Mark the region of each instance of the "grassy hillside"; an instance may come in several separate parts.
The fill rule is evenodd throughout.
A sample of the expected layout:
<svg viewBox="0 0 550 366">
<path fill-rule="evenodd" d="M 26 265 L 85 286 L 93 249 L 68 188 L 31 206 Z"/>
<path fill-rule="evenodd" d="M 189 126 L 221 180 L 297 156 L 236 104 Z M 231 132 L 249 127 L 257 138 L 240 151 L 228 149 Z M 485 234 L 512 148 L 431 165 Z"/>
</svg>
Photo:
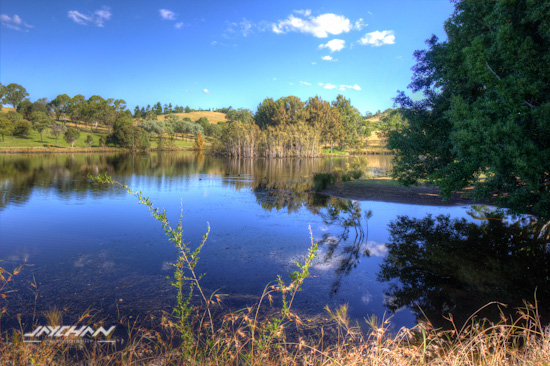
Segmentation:
<svg viewBox="0 0 550 366">
<path fill-rule="evenodd" d="M 196 121 L 202 117 L 206 117 L 210 123 L 215 124 L 222 122 L 227 122 L 225 113 L 217 112 L 203 111 L 198 112 L 178 113 L 172 114 L 179 117 L 180 119 L 189 118 L 193 121 Z M 158 118 L 159 121 L 163 121 L 167 115 L 159 115 Z"/>
</svg>

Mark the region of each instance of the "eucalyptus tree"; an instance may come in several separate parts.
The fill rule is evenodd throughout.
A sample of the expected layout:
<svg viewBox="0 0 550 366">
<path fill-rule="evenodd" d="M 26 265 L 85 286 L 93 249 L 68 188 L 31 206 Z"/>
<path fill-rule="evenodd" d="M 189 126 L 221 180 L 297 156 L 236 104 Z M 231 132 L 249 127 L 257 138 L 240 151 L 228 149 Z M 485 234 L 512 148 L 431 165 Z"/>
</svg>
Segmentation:
<svg viewBox="0 0 550 366">
<path fill-rule="evenodd" d="M 77 126 L 77 122 L 80 121 L 86 105 L 86 99 L 83 95 L 79 94 L 71 98 L 68 109 L 69 111 L 71 120 L 75 123 L 75 127 Z"/>
<path fill-rule="evenodd" d="M 55 142 L 57 145 L 57 141 L 60 135 L 61 136 L 66 131 L 66 127 L 63 125 L 59 124 L 54 121 L 54 122 L 51 123 L 50 127 L 51 135 L 55 138 Z"/>
<path fill-rule="evenodd" d="M 32 110 L 31 108 L 33 103 L 30 100 L 26 99 L 22 101 L 17 105 L 16 111 L 20 114 L 25 118 L 28 119 Z"/>
<path fill-rule="evenodd" d="M 397 131 L 390 133 L 388 145 L 396 154 L 392 176 L 407 184 L 412 184 L 423 178 L 439 186 L 445 198 L 452 192 L 474 184 L 474 197 L 489 198 L 496 196 L 500 205 L 522 212 L 532 212 L 546 219 L 550 218 L 550 112 L 550 27 L 547 3 L 528 0 L 508 1 L 455 1 L 455 11 L 445 24 L 447 40 L 439 41 L 435 36 L 428 40 L 428 49 L 414 52 L 417 62 L 410 87 L 415 92 L 421 91 L 425 98 L 415 101 L 401 92 L 395 99 L 409 124 Z"/>
<path fill-rule="evenodd" d="M 60 119 L 62 115 L 64 116 L 68 114 L 70 105 L 71 99 L 67 94 L 60 94 L 51 102 L 50 103 L 54 111 L 57 120 L 61 120 Z"/>
<path fill-rule="evenodd" d="M 134 118 L 136 118 L 137 119 L 142 117 L 141 110 L 139 106 L 137 104 L 134 109 L 134 115 L 133 113 Z"/>
<path fill-rule="evenodd" d="M 20 102 L 29 95 L 25 88 L 18 84 L 12 83 L 2 88 L 3 94 L 2 103 L 7 104 L 11 104 L 15 110 Z"/>
<path fill-rule="evenodd" d="M 368 137 L 370 134 L 370 130 L 366 130 L 362 128 L 363 124 L 362 125 L 363 118 L 358 110 L 351 105 L 350 99 L 346 99 L 343 95 L 339 94 L 336 99 L 332 102 L 332 106 L 338 110 L 342 124 L 342 128 L 343 136 L 340 141 L 340 150 L 343 150 L 348 147 L 355 147 L 359 145 L 364 137 Z"/>
<path fill-rule="evenodd" d="M 4 136 L 10 136 L 13 134 L 15 127 L 14 123 L 9 119 L 5 117 L 0 117 L 0 135 L 2 135 L 2 142 L 4 142 Z"/>
<path fill-rule="evenodd" d="M 254 117 L 252 112 L 248 109 L 238 108 L 240 109 L 234 110 L 236 109 L 232 109 L 227 112 L 226 117 L 230 122 L 239 121 L 244 122 L 242 123 L 249 124 L 254 123 Z M 200 119 L 205 118 L 204 116 Z"/>
<path fill-rule="evenodd" d="M 64 134 L 64 139 L 67 143 L 71 144 L 71 148 L 75 147 L 74 146 L 74 143 L 77 141 L 80 136 L 80 132 L 77 128 L 68 127 Z"/>
<path fill-rule="evenodd" d="M 33 126 L 33 129 L 40 133 L 40 140 L 43 141 L 43 132 L 50 126 L 52 121 L 50 117 L 45 113 L 41 111 L 36 111 L 31 113 L 30 118 L 31 121 Z"/>
<path fill-rule="evenodd" d="M 310 97 L 307 103 L 308 117 L 307 122 L 320 133 L 321 141 L 326 142 L 330 144 L 330 152 L 333 153 L 334 144 L 340 142 L 344 136 L 343 131 L 343 123 L 337 108 L 331 106 L 329 102 L 322 100 L 319 96 Z"/>
</svg>

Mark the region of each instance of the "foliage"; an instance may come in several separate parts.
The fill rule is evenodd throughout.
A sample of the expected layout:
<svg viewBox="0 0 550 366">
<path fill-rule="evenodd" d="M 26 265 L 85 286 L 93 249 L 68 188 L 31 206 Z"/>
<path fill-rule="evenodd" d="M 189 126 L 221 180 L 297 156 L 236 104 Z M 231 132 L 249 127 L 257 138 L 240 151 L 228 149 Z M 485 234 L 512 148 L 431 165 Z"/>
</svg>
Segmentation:
<svg viewBox="0 0 550 366">
<path fill-rule="evenodd" d="M 66 115 L 68 114 L 70 110 L 69 110 L 71 98 L 66 94 L 59 94 L 50 104 L 54 111 L 57 120 L 60 120 L 61 115 Z"/>
<path fill-rule="evenodd" d="M 11 122 L 15 124 L 16 123 L 19 121 L 23 120 L 23 116 L 19 113 L 15 111 L 7 111 L 9 112 L 5 115 Z"/>
<path fill-rule="evenodd" d="M 550 218 L 550 139 L 550 59 L 547 51 L 550 47 L 548 20 L 549 10 L 545 3 L 526 0 L 512 1 L 456 1 L 454 13 L 445 25 L 449 41 L 439 42 L 435 36 L 428 41 L 429 50 L 414 52 L 417 60 L 410 89 L 424 92 L 425 99 L 415 102 L 401 93 L 396 99 L 410 125 L 389 134 L 388 146 L 397 153 L 393 176 L 408 185 L 421 179 L 426 179 L 440 186 L 442 194 L 448 198 L 451 192 L 475 184 L 474 196 L 487 198 L 496 195 L 499 204 L 519 212 L 532 212 L 544 218 Z"/>
<path fill-rule="evenodd" d="M 317 96 L 309 98 L 307 105 L 308 112 L 308 122 L 315 130 L 320 131 L 321 141 L 330 143 L 330 152 L 332 153 L 335 143 L 339 143 L 343 138 L 343 122 L 341 119 L 340 114 L 338 109 L 331 106 L 329 102 L 323 100 Z"/>
<path fill-rule="evenodd" d="M 90 148 L 93 145 L 94 141 L 93 137 L 91 135 L 87 135 L 85 142 L 87 146 L 88 145 Z"/>
<path fill-rule="evenodd" d="M 18 84 L 12 83 L 2 88 L 3 95 L 2 102 L 4 104 L 10 104 L 13 106 L 14 110 L 20 102 L 29 95 L 24 87 Z"/>
<path fill-rule="evenodd" d="M 360 146 L 362 142 L 362 139 L 369 136 L 371 131 L 362 123 L 363 119 L 359 111 L 351 105 L 351 101 L 340 94 L 337 96 L 336 100 L 332 102 L 332 106 L 338 110 L 342 125 L 341 130 L 343 135 L 339 142 L 339 146 L 342 151 L 350 147 L 355 148 Z"/>
<path fill-rule="evenodd" d="M 41 142 L 43 139 L 43 131 L 47 129 L 51 124 L 51 120 L 49 116 L 45 113 L 41 111 L 34 111 L 36 112 L 32 112 L 30 116 L 30 120 L 31 120 L 33 125 L 33 129 L 39 132 Z"/>
<path fill-rule="evenodd" d="M 201 133 L 199 131 L 195 140 L 195 148 L 200 151 L 204 149 L 205 143 L 204 138 L 203 138 Z"/>
<path fill-rule="evenodd" d="M 22 101 L 17 105 L 16 111 L 25 118 L 28 119 L 30 115 L 32 103 L 27 99 L 26 99 Z"/>
<path fill-rule="evenodd" d="M 13 135 L 16 136 L 28 136 L 30 133 L 32 128 L 32 124 L 28 121 L 23 119 L 18 121 L 17 121 L 14 126 Z"/>
<path fill-rule="evenodd" d="M 240 108 L 237 110 L 232 109 L 227 112 L 226 117 L 230 122 L 240 121 L 241 122 L 246 124 L 250 124 L 254 122 L 253 113 L 249 110 Z"/>
<path fill-rule="evenodd" d="M 121 147 L 127 148 L 131 150 L 144 150 L 150 148 L 149 134 L 142 128 L 129 125 L 122 125 L 122 127 L 116 129 L 113 134 L 108 136 L 108 141 L 115 144 Z"/>
<path fill-rule="evenodd" d="M 376 125 L 377 129 L 382 131 L 386 133 L 386 134 L 390 131 L 402 130 L 407 127 L 407 121 L 403 117 L 399 109 L 389 109 L 385 111 L 385 115 L 380 118 L 380 121 Z"/>
<path fill-rule="evenodd" d="M 55 122 L 51 122 L 53 123 L 50 125 L 51 134 L 53 135 L 55 139 L 55 142 L 57 145 L 57 141 L 58 137 L 65 133 L 66 129 L 66 127 L 62 125 Z"/>
<path fill-rule="evenodd" d="M 15 126 L 14 125 L 12 121 L 7 118 L 3 117 L 0 117 L 0 135 L 2 135 L 2 141 L 4 141 L 4 136 L 9 136 L 13 134 Z"/>
<path fill-rule="evenodd" d="M 67 143 L 71 144 L 71 148 L 74 147 L 74 144 L 76 140 L 80 137 L 80 131 L 74 128 L 70 127 L 65 131 L 64 135 L 64 139 Z"/>
</svg>

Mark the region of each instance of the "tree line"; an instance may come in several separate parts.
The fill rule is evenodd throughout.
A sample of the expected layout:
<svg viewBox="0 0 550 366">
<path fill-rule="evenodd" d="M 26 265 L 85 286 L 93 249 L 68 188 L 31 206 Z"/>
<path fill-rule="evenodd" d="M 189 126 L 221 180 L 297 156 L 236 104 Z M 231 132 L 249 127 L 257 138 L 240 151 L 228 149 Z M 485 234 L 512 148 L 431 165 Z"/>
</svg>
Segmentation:
<svg viewBox="0 0 550 366">
<path fill-rule="evenodd" d="M 254 115 L 250 110 L 242 109 L 228 111 L 227 116 L 229 121 L 216 147 L 216 151 L 232 156 L 252 157 L 257 156 L 274 157 L 293 156 L 312 157 L 321 155 L 321 148 L 322 144 L 329 144 L 331 154 L 336 146 L 341 150 L 358 147 L 370 133 L 369 124 L 356 108 L 352 106 L 350 100 L 339 94 L 334 102 L 326 101 L 317 96 L 311 97 L 306 102 L 295 96 L 282 97 L 277 100 L 266 98 L 258 106 Z"/>
<path fill-rule="evenodd" d="M 45 97 L 31 102 L 24 87 L 18 84 L 0 85 L 2 103 L 12 105 L 16 110 L 3 115 L 0 121 L 0 135 L 5 136 L 27 136 L 33 128 L 42 136 L 49 129 L 56 142 L 61 135 L 72 145 L 80 136 L 79 124 L 83 124 L 85 128 L 98 133 L 100 126 L 108 130 L 108 137 L 99 139 L 100 146 L 107 144 L 135 149 L 149 149 L 151 138 L 158 138 L 159 144 L 169 148 L 175 138 L 191 134 L 196 137 L 208 137 L 213 141 L 216 152 L 233 156 L 260 156 L 271 157 L 294 156 L 320 156 L 322 144 L 329 144 L 331 153 L 335 147 L 341 150 L 358 147 L 370 133 L 371 128 L 366 120 L 347 98 L 340 95 L 332 102 L 325 101 L 317 96 L 304 101 L 294 95 L 277 99 L 266 98 L 259 104 L 255 113 L 248 109 L 227 107 L 215 110 L 226 114 L 227 123 L 211 124 L 205 116 L 196 121 L 181 117 L 177 113 L 196 111 L 188 107 L 174 106 L 158 102 L 151 107 L 136 106 L 133 114 L 128 108 L 125 100 L 92 95 L 88 100 L 81 93 L 72 97 L 62 93 L 50 102 Z M 159 120 L 159 115 L 165 115 L 163 121 Z M 67 126 L 72 122 L 74 127 Z"/>
</svg>

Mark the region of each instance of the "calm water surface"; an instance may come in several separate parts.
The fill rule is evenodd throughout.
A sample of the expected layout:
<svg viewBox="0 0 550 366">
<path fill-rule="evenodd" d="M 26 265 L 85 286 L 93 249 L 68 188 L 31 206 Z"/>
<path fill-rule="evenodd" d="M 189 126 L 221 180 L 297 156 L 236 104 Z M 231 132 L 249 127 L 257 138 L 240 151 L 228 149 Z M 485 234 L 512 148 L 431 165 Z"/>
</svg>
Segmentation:
<svg viewBox="0 0 550 366">
<path fill-rule="evenodd" d="M 323 314 L 323 307 L 348 303 L 351 317 L 359 319 L 373 315 L 381 317 L 393 310 L 393 327 L 414 326 L 420 314 L 416 305 L 421 304 L 435 318 L 456 308 L 466 313 L 483 300 L 508 300 L 494 298 L 505 294 L 512 301 L 521 301 L 535 286 L 547 286 L 548 274 L 538 267 L 535 282 L 502 289 L 494 282 L 487 283 L 484 262 L 469 249 L 463 254 L 453 251 L 455 265 L 444 264 L 451 274 L 425 266 L 432 277 L 416 272 L 414 281 L 402 270 L 408 266 L 394 266 L 401 260 L 409 264 L 411 253 L 392 253 L 393 262 L 388 262 L 389 223 L 404 215 L 417 220 L 442 214 L 479 224 L 473 207 L 427 206 L 365 201 L 355 202 L 325 197 L 311 193 L 313 173 L 360 166 L 374 176 L 386 175 L 391 166 L 391 158 L 384 156 L 320 159 L 232 160 L 179 152 L 142 154 L 0 155 L 0 261 L 7 270 L 26 263 L 22 273 L 15 277 L 8 304 L 9 314 L 1 320 L 8 325 L 20 313 L 24 322 L 31 323 L 33 314 L 40 314 L 54 306 L 65 310 L 64 324 L 74 320 L 88 308 L 109 319 L 131 315 L 136 317 L 171 309 L 175 303 L 175 293 L 166 277 L 171 274 L 176 252 L 159 225 L 136 199 L 120 188 L 93 183 L 85 176 L 106 171 L 115 179 L 150 197 L 158 207 L 165 208 L 171 223 L 176 224 L 182 202 L 184 221 L 184 238 L 193 246 L 198 244 L 210 225 L 210 235 L 201 255 L 198 272 L 206 273 L 202 283 L 208 292 L 217 291 L 223 295 L 227 306 L 236 309 L 255 303 L 268 283 L 296 268 L 293 264 L 308 252 L 310 226 L 315 240 L 321 242 L 314 268 L 296 302 L 297 309 L 308 315 Z M 511 269 L 497 254 L 490 275 L 500 277 Z M 468 268 L 470 279 L 455 281 L 457 268 Z M 469 306 L 459 306 L 452 302 L 465 301 Z M 548 265 L 544 256 L 539 266 Z M 456 264 L 466 260 L 469 265 Z"/>
</svg>

